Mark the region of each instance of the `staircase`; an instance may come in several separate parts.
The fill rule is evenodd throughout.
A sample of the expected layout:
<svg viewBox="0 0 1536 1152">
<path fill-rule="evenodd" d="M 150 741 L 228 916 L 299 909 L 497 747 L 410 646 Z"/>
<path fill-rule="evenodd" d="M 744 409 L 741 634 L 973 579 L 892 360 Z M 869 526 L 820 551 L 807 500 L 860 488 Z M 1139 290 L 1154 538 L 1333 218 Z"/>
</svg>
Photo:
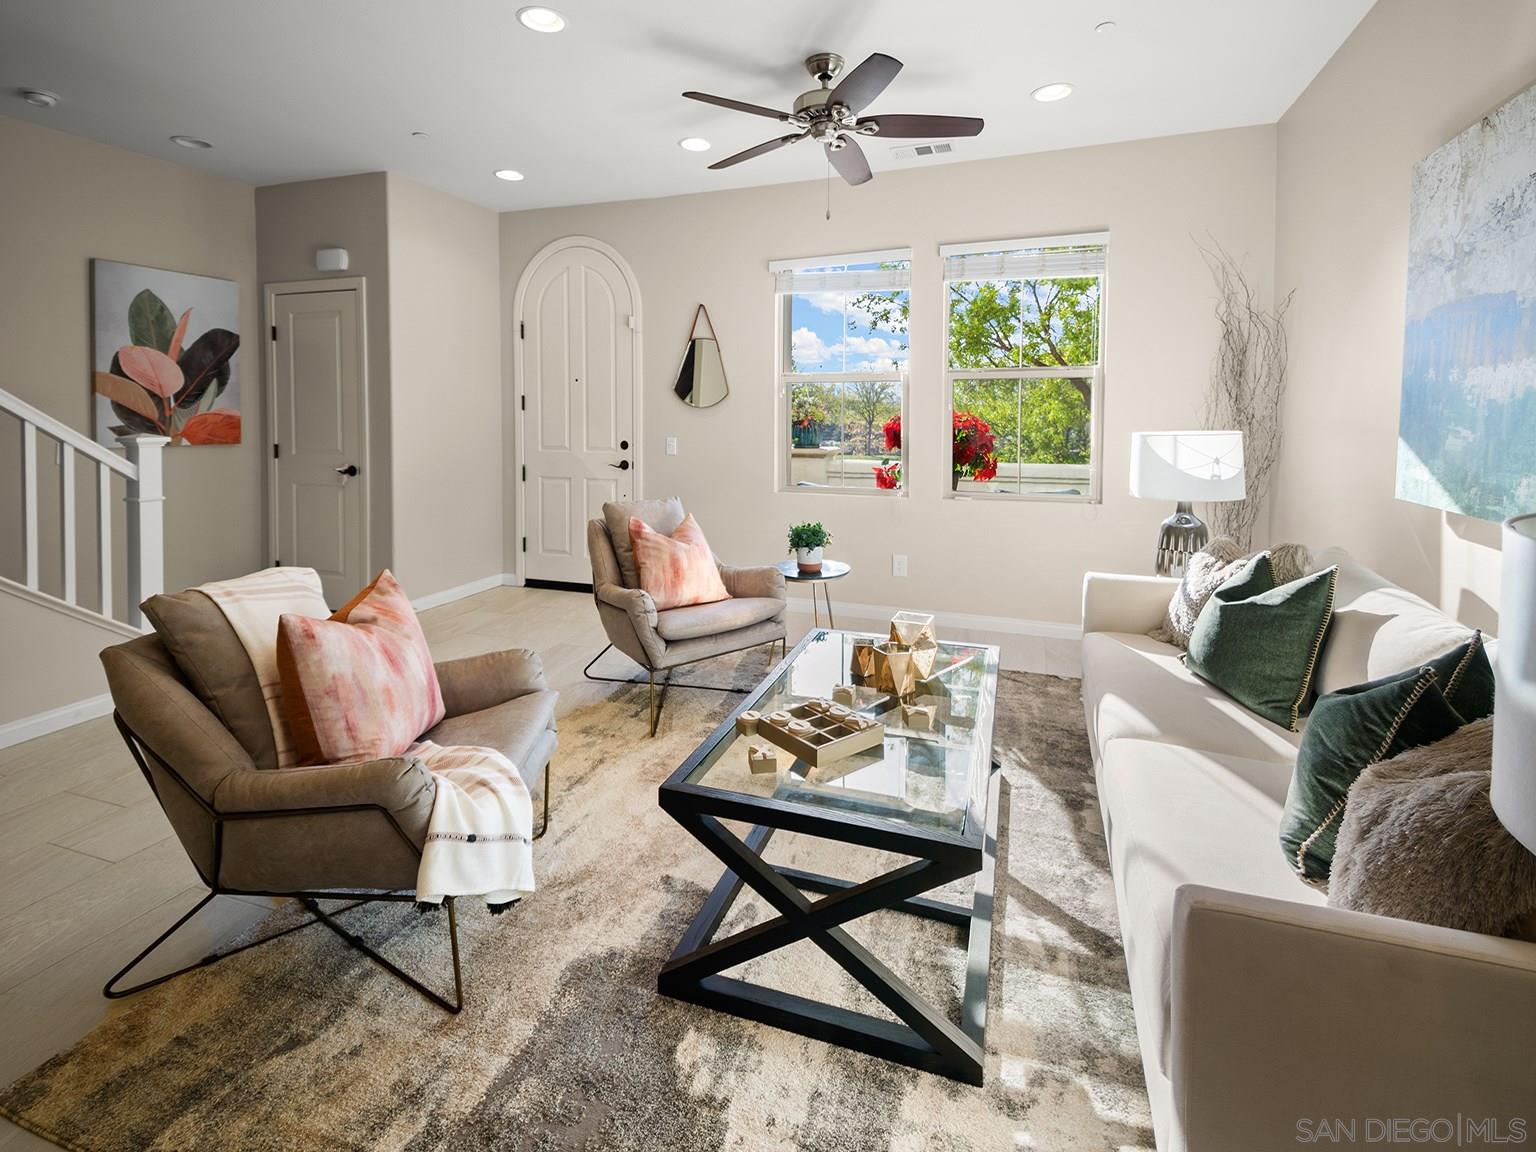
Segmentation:
<svg viewBox="0 0 1536 1152">
<path fill-rule="evenodd" d="M 119 455 L 1 388 L 0 410 L 19 420 L 21 479 L 20 553 L 9 567 L 14 577 L 0 575 L 0 634 L 9 659 L 0 662 L 0 748 L 109 710 L 96 651 L 142 632 L 141 601 L 164 590 L 162 451 L 166 437 L 142 435 L 120 437 L 126 456 Z M 58 578 L 43 587 L 39 443 L 55 454 L 58 470 L 58 523 L 49 525 L 48 539 L 56 541 Z M 90 476 L 95 490 L 95 554 L 86 561 L 94 565 L 95 593 L 88 603 L 82 594 L 78 475 Z M 115 542 L 113 490 L 118 477 L 125 492 L 125 527 Z M 114 598 L 117 547 L 125 556 L 125 596 L 120 605 Z"/>
</svg>

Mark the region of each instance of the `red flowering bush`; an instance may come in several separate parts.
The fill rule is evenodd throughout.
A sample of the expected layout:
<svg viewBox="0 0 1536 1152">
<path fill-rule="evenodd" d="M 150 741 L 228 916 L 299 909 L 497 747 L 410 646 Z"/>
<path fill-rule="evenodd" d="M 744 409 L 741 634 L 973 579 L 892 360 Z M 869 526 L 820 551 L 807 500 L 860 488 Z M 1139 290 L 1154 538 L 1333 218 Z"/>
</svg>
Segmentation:
<svg viewBox="0 0 1536 1152">
<path fill-rule="evenodd" d="M 988 423 L 972 413 L 956 411 L 953 415 L 952 471 L 955 477 L 983 481 L 994 479 L 997 473 L 996 439 Z M 876 487 L 894 489 L 900 485 L 901 467 L 898 462 L 888 466 L 875 468 Z M 901 448 L 902 426 L 899 414 L 885 423 L 882 428 L 886 449 L 892 451 Z"/>
</svg>

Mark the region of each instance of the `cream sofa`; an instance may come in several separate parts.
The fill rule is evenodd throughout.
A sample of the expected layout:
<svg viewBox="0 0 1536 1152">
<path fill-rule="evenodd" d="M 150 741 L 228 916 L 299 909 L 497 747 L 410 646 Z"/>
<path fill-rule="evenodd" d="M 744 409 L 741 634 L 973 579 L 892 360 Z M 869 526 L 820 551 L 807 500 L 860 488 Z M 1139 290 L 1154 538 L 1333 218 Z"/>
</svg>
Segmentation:
<svg viewBox="0 0 1536 1152">
<path fill-rule="evenodd" d="M 1536 945 L 1329 908 L 1325 897 L 1291 875 L 1277 832 L 1300 737 L 1261 719 L 1184 669 L 1178 650 L 1145 635 L 1160 622 L 1175 580 L 1089 573 L 1083 586 L 1083 696 L 1146 1077 L 1160 1152 L 1254 1152 L 1296 1148 L 1324 1122 L 1354 1121 L 1359 1144 L 1393 1120 L 1497 1121 L 1501 1134 L 1517 1119 L 1536 1141 Z M 1426 603 L 1331 549 L 1317 563 L 1340 565 L 1336 614 L 1318 671 L 1320 690 L 1328 691 L 1412 666 L 1461 642 L 1467 631 Z"/>
</svg>

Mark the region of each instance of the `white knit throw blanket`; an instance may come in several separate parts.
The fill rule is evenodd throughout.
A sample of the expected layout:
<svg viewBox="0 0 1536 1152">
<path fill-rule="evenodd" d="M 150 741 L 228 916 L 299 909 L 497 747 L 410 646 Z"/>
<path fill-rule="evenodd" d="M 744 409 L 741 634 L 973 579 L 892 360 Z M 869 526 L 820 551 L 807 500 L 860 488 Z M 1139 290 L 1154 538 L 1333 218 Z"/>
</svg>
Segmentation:
<svg viewBox="0 0 1536 1152">
<path fill-rule="evenodd" d="M 503 904 L 535 891 L 532 857 L 532 806 L 530 793 L 510 759 L 489 748 L 466 746 L 440 746 L 430 741 L 418 741 L 405 754 L 418 758 L 434 777 L 436 789 L 426 842 L 423 846 L 416 887 L 418 902 L 440 903 L 445 896 L 482 895 L 489 905 Z"/>
<path fill-rule="evenodd" d="M 417 899 L 423 903 L 439 903 L 447 896 L 483 896 L 488 904 L 499 905 L 533 892 L 531 796 L 512 761 L 490 747 L 446 746 L 420 740 L 403 753 L 421 761 L 435 780 L 435 797 L 417 877 Z M 233 580 L 199 586 L 224 614 L 254 664 L 273 730 L 279 768 L 294 766 L 297 757 L 282 708 L 276 653 L 278 621 L 283 613 L 325 618 L 328 614 L 317 573 L 305 568 L 273 568 Z"/>
</svg>

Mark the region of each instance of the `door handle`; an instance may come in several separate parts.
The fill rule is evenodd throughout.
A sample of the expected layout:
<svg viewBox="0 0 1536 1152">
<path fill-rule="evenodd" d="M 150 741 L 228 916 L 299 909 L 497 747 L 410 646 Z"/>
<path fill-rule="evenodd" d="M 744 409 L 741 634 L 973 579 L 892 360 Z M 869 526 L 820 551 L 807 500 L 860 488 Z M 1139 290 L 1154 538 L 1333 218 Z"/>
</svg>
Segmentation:
<svg viewBox="0 0 1536 1152">
<path fill-rule="evenodd" d="M 344 467 L 338 467 L 334 469 L 337 474 L 350 477 L 355 477 L 358 473 L 358 467 L 354 464 L 350 464 Z"/>
<path fill-rule="evenodd" d="M 615 464 L 610 462 L 609 467 L 621 470 L 628 470 L 631 466 L 627 459 Z"/>
</svg>

